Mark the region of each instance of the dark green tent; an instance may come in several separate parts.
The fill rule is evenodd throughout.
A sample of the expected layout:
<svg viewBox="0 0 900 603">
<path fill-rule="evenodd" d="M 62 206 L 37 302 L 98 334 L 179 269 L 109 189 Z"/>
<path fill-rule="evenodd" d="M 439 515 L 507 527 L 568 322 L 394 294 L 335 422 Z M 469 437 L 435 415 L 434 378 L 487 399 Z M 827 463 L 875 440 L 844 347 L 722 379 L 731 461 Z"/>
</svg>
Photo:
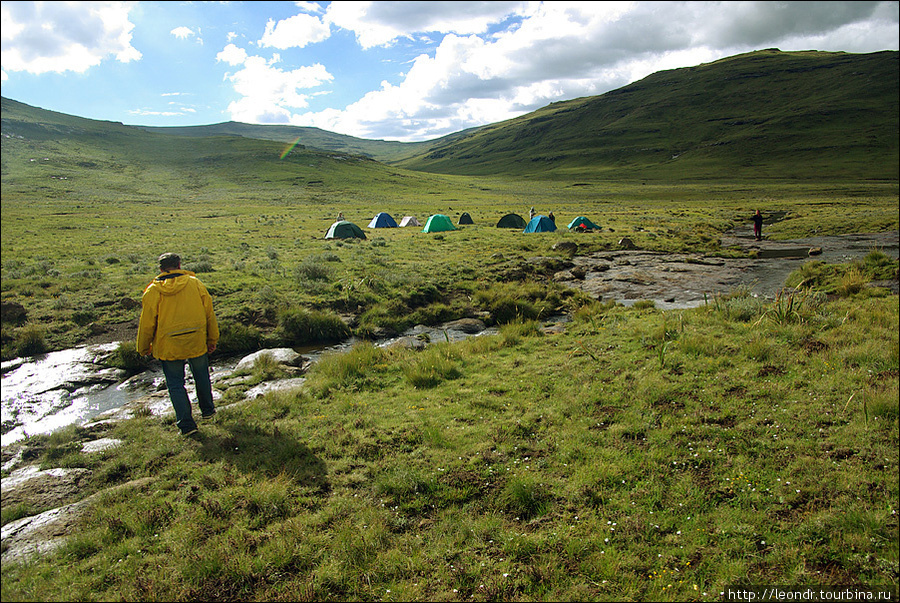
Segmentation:
<svg viewBox="0 0 900 603">
<path fill-rule="evenodd" d="M 465 212 L 460 217 L 458 221 L 458 225 L 466 225 L 475 224 L 469 213 Z"/>
<path fill-rule="evenodd" d="M 332 224 L 325 237 L 327 239 L 336 239 L 357 238 L 366 239 L 365 233 L 356 225 L 348 221 L 339 221 Z"/>
<path fill-rule="evenodd" d="M 498 222 L 496 226 L 498 228 L 507 228 L 523 230 L 527 224 L 525 220 L 519 215 L 514 213 L 510 213 L 502 217 Z"/>
</svg>

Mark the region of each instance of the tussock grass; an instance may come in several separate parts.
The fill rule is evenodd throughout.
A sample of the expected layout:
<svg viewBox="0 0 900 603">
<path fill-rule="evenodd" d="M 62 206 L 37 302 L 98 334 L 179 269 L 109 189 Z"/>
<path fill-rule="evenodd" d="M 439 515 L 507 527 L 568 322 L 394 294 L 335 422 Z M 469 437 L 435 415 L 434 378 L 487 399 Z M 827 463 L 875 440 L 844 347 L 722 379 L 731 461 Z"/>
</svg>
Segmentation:
<svg viewBox="0 0 900 603">
<path fill-rule="evenodd" d="M 111 434 L 125 439 L 121 452 L 92 461 L 67 442 L 86 436 L 77 432 L 30 441 L 47 466 L 91 466 L 89 489 L 133 482 L 141 494 L 109 490 L 63 549 L 31 564 L 3 564 L 3 597 L 21 600 L 104 598 L 304 600 L 718 600 L 726 585 L 762 582 L 896 587 L 898 467 L 898 312 L 896 300 L 863 297 L 823 302 L 801 321 L 764 320 L 774 301 L 751 323 L 714 305 L 671 313 L 590 303 L 562 333 L 545 334 L 531 322 L 507 324 L 500 332 L 455 343 L 436 343 L 422 351 L 358 344 L 344 354 L 325 357 L 310 371 L 305 389 L 223 407 L 198 442 L 181 440 L 166 420 L 142 416 L 113 427 Z M 658 347 L 670 344 L 661 363 Z"/>
</svg>

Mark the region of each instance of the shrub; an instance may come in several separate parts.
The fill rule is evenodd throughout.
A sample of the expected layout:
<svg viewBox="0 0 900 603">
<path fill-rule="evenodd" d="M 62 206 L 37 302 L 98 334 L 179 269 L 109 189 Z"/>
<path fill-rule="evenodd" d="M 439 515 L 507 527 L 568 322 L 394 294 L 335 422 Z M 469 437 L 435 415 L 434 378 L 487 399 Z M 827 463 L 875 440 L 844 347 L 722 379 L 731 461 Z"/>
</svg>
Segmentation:
<svg viewBox="0 0 900 603">
<path fill-rule="evenodd" d="M 217 352 L 224 355 L 230 355 L 259 350 L 262 346 L 264 338 L 261 332 L 257 328 L 239 323 L 227 322 L 223 322 L 219 324 L 220 338 L 217 347 Z"/>
<path fill-rule="evenodd" d="M 349 351 L 330 354 L 324 356 L 312 366 L 308 374 L 307 384 L 309 391 L 315 395 L 326 396 L 334 389 L 363 389 L 370 383 L 379 367 L 385 363 L 387 358 L 387 352 L 369 343 L 360 343 L 352 347 Z"/>
<path fill-rule="evenodd" d="M 124 342 L 120 342 L 116 349 L 109 357 L 106 362 L 111 367 L 122 369 L 131 374 L 135 374 L 143 371 L 148 367 L 149 363 L 138 351 L 134 342 L 128 341 Z"/>
<path fill-rule="evenodd" d="M 836 288 L 837 294 L 846 297 L 856 294 L 864 289 L 869 279 L 863 273 L 859 268 L 853 266 L 842 275 Z"/>
<path fill-rule="evenodd" d="M 14 347 L 16 355 L 20 357 L 32 356 L 44 353 L 49 349 L 45 339 L 44 329 L 37 325 L 27 325 L 16 332 Z"/>
<path fill-rule="evenodd" d="M 442 344 L 435 344 L 422 352 L 409 363 L 403 367 L 403 373 L 409 383 L 417 389 L 425 389 L 435 387 L 444 381 L 459 378 L 461 373 L 455 364 L 446 346 Z"/>
<path fill-rule="evenodd" d="M 350 329 L 337 315 L 318 311 L 310 311 L 300 308 L 283 309 L 279 316 L 279 328 L 281 339 L 288 345 L 301 345 L 315 343 L 340 341 L 350 336 Z"/>
<path fill-rule="evenodd" d="M 299 281 L 327 281 L 330 279 L 331 269 L 326 265 L 320 261 L 314 258 L 309 258 L 305 260 L 294 269 L 294 278 Z"/>
<path fill-rule="evenodd" d="M 898 274 L 898 261 L 891 258 L 882 252 L 873 250 L 864 257 L 861 263 L 861 268 L 863 272 L 873 280 L 881 280 L 896 279 Z"/>
<path fill-rule="evenodd" d="M 185 266 L 185 269 L 193 272 L 198 274 L 203 273 L 209 273 L 214 271 L 212 264 L 209 260 L 198 260 Z"/>
<path fill-rule="evenodd" d="M 523 520 L 527 520 L 542 514 L 547 510 L 551 498 L 548 490 L 544 485 L 529 478 L 514 477 L 508 481 L 499 498 L 500 503 L 507 512 Z"/>
</svg>

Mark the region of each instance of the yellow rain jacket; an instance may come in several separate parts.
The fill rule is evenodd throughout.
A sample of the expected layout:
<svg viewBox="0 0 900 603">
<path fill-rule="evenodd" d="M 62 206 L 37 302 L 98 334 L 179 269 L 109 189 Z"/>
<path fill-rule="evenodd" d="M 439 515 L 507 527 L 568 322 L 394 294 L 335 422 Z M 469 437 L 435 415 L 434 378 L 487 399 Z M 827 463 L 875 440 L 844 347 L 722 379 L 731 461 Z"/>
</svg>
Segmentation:
<svg viewBox="0 0 900 603">
<path fill-rule="evenodd" d="M 142 308 L 137 337 L 137 351 L 143 355 L 151 354 L 161 360 L 183 360 L 201 356 L 218 341 L 219 331 L 210 296 L 206 288 L 192 271 L 173 270 L 159 275 L 147 287 L 142 296 Z"/>
</svg>

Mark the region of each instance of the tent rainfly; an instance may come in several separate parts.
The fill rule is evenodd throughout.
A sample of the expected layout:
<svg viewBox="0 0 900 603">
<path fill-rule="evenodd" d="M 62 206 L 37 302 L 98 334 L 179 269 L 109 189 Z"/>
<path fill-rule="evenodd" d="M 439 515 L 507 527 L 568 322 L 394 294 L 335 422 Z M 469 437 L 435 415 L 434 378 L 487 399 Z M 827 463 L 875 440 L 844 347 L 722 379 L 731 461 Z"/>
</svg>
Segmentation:
<svg viewBox="0 0 900 603">
<path fill-rule="evenodd" d="M 420 222 L 416 218 L 412 216 L 405 216 L 400 223 L 400 227 L 415 226 L 422 226 Z"/>
<path fill-rule="evenodd" d="M 470 225 L 475 223 L 468 212 L 464 212 L 460 217 L 458 221 L 458 225 Z"/>
<path fill-rule="evenodd" d="M 451 231 L 456 229 L 449 217 L 440 214 L 436 214 L 429 217 L 422 232 L 428 233 L 435 232 Z"/>
<path fill-rule="evenodd" d="M 597 225 L 587 218 L 582 216 L 579 216 L 572 221 L 568 226 L 568 230 L 600 230 L 600 226 Z"/>
<path fill-rule="evenodd" d="M 374 217 L 368 225 L 368 228 L 394 228 L 398 227 L 396 221 L 388 214 L 384 212 L 380 212 Z"/>
<path fill-rule="evenodd" d="M 523 230 L 527 225 L 526 221 L 520 216 L 514 213 L 510 213 L 502 217 L 498 222 L 496 226 L 498 228 L 507 228 Z"/>
<path fill-rule="evenodd" d="M 325 237 L 327 239 L 338 239 L 357 238 L 366 239 L 365 233 L 356 225 L 348 221 L 337 221 L 331 225 Z"/>
<path fill-rule="evenodd" d="M 554 222 L 547 216 L 538 215 L 531 219 L 524 231 L 526 233 L 554 232 L 557 228 Z"/>
</svg>

